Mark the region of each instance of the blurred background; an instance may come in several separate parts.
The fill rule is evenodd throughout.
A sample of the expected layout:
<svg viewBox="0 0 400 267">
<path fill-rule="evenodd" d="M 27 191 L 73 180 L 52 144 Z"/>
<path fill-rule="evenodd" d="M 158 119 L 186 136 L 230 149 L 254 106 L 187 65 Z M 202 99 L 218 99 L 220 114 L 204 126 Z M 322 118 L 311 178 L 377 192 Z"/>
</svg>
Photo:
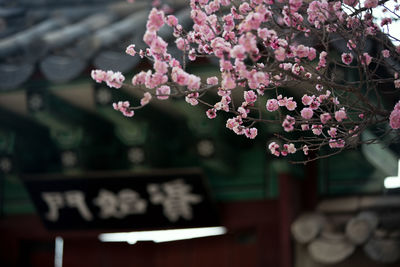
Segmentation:
<svg viewBox="0 0 400 267">
<path fill-rule="evenodd" d="M 112 108 L 111 102 L 129 100 L 137 105 L 142 95 L 127 89 L 114 90 L 90 80 L 90 70 L 95 69 L 122 71 L 129 81 L 133 74 L 150 67 L 149 62 L 125 54 L 125 48 L 133 42 L 138 50 L 145 47 L 142 40 L 151 3 L 147 1 L 77 0 L 0 0 L 0 266 L 97 266 L 322 266 L 333 264 L 340 266 L 400 266 L 400 198 L 398 189 L 384 188 L 384 178 L 398 175 L 399 147 L 383 143 L 366 146 L 303 165 L 288 163 L 288 159 L 278 159 L 267 153 L 266 147 L 279 127 L 260 124 L 258 137 L 253 141 L 239 136 L 225 128 L 226 116 L 222 115 L 211 121 L 205 115 L 205 109 L 178 100 L 154 101 L 131 118 L 126 118 Z M 228 232 L 224 235 L 163 243 L 141 242 L 131 245 L 126 242 L 100 242 L 99 233 L 172 228 L 180 227 L 186 219 L 153 223 L 161 215 L 162 209 L 147 215 L 148 224 L 139 225 L 136 216 L 117 217 L 105 224 L 99 219 L 81 230 L 75 214 L 59 216 L 67 221 L 60 227 L 46 224 L 46 210 L 37 195 L 45 188 L 60 191 L 80 188 L 88 196 L 90 190 L 114 183 L 114 193 L 128 185 L 139 192 L 146 181 L 166 183 L 172 179 L 184 177 L 181 173 L 200 175 L 190 190 L 208 201 L 203 211 L 194 215 L 194 226 L 225 226 Z M 191 25 L 188 3 L 184 1 L 166 1 L 161 7 L 174 13 L 185 28 L 189 29 Z M 188 66 L 189 71 L 204 77 L 216 75 L 219 69 L 211 61 L 198 60 Z M 61 262 L 55 248 L 56 238 L 63 241 L 63 256 Z M 158 33 L 172 44 L 173 40 L 169 29 L 164 28 Z M 94 181 L 94 187 L 85 186 L 88 177 Z M 171 54 L 179 57 L 179 52 L 171 46 Z M 136 178 L 137 173 L 144 174 L 140 183 Z M 23 177 L 35 177 L 30 183 Z M 365 132 L 370 138 L 374 132 Z"/>
</svg>

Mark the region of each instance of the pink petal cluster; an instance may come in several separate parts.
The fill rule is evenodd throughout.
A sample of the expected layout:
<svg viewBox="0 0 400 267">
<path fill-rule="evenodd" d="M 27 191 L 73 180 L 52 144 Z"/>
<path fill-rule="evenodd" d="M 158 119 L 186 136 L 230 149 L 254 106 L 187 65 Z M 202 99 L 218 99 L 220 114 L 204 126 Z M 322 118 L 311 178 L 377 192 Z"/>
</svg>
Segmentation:
<svg viewBox="0 0 400 267">
<path fill-rule="evenodd" d="M 135 56 L 136 55 L 135 46 L 136 45 L 132 44 L 127 47 L 125 52 L 130 55 L 133 56 Z"/>
<path fill-rule="evenodd" d="M 377 7 L 378 3 L 378 0 L 365 0 L 364 5 L 365 8 L 373 8 Z"/>
<path fill-rule="evenodd" d="M 212 108 L 213 109 L 208 109 L 206 113 L 207 117 L 210 119 L 212 119 L 216 117 L 216 109 Z"/>
<path fill-rule="evenodd" d="M 127 101 L 120 101 L 117 103 L 113 103 L 113 108 L 118 111 L 122 112 L 123 115 L 127 117 L 132 117 L 134 115 L 134 111 L 130 109 L 130 103 Z"/>
<path fill-rule="evenodd" d="M 384 58 L 388 58 L 390 55 L 390 51 L 386 49 L 384 50 L 382 50 L 382 55 Z"/>
<path fill-rule="evenodd" d="M 266 109 L 270 112 L 276 111 L 279 107 L 278 102 L 278 100 L 274 99 L 268 99 L 266 105 Z"/>
<path fill-rule="evenodd" d="M 335 112 L 335 119 L 339 122 L 344 121 L 342 120 L 347 119 L 347 115 L 344 109 L 345 108 L 341 108 L 341 109 Z"/>
<path fill-rule="evenodd" d="M 330 120 L 331 120 L 332 117 L 331 116 L 329 113 L 324 113 L 320 115 L 320 117 L 321 123 L 325 124 Z"/>
<path fill-rule="evenodd" d="M 101 70 L 92 70 L 91 75 L 92 79 L 94 79 L 97 83 L 106 82 L 107 86 L 111 88 L 121 88 L 125 79 L 125 77 L 120 73 L 122 72 L 114 72 L 110 70 L 106 72 Z"/>
<path fill-rule="evenodd" d="M 372 59 L 372 57 L 367 53 L 363 53 L 362 57 L 361 55 L 360 58 L 361 63 L 367 66 L 371 63 Z"/>
<path fill-rule="evenodd" d="M 301 111 L 301 115 L 304 119 L 308 119 L 307 120 L 312 118 L 314 112 L 313 111 L 311 108 L 303 108 Z"/>
<path fill-rule="evenodd" d="M 290 132 L 294 130 L 294 126 L 296 121 L 295 122 L 295 118 L 289 115 L 287 115 L 284 121 L 283 120 L 282 126 L 286 132 Z"/>
<path fill-rule="evenodd" d="M 244 131 L 246 137 L 250 139 L 253 139 L 257 136 L 258 132 L 257 128 L 253 127 L 251 128 L 246 128 Z"/>
<path fill-rule="evenodd" d="M 399 129 L 400 127 L 400 100 L 395 106 L 393 110 L 390 115 L 389 119 L 390 123 L 390 127 L 393 129 Z"/>
<path fill-rule="evenodd" d="M 345 141 L 341 139 L 335 140 L 337 139 L 331 139 L 330 138 L 329 143 L 330 148 L 343 148 L 345 145 Z"/>
<path fill-rule="evenodd" d="M 342 62 L 346 64 L 347 65 L 351 64 L 351 63 L 353 60 L 353 55 L 350 53 L 343 53 L 341 56 Z"/>
<path fill-rule="evenodd" d="M 171 91 L 170 92 L 170 87 L 166 85 L 164 85 L 159 87 L 158 87 L 156 91 L 157 98 L 161 100 L 165 100 L 168 99 Z"/>
<path fill-rule="evenodd" d="M 393 22 L 389 11 L 379 24 L 374 21 L 374 8 L 382 4 L 377 0 L 366 0 L 362 3 L 358 0 L 331 1 L 327 0 L 249 0 L 236 2 L 229 0 L 190 0 L 190 16 L 194 23 L 192 30 L 183 29 L 174 15 L 166 16 L 164 11 L 153 8 L 149 15 L 143 40 L 148 45 L 147 49 L 136 51 L 134 45 L 129 45 L 126 49 L 126 53 L 132 56 L 138 54 L 152 62 L 152 69 L 137 73 L 132 79 L 132 85 L 145 87 L 146 92 L 140 102 L 141 106 L 147 105 L 152 99 L 151 91 L 160 100 L 168 99 L 171 95 L 171 88 L 175 88 L 174 95 L 182 94 L 189 105 L 197 105 L 203 102 L 203 93 L 216 91 L 221 99 L 208 104 L 209 108 L 206 112 L 206 116 L 211 119 L 215 118 L 218 111 L 231 112 L 235 117 L 226 120 L 226 127 L 235 133 L 251 139 L 257 137 L 258 131 L 253 125 L 264 119 L 260 112 L 260 118 L 255 117 L 258 102 L 266 100 L 266 108 L 268 112 L 278 111 L 268 117 L 283 118 L 282 125 L 284 131 L 289 132 L 296 130 L 311 131 L 315 136 L 310 137 L 311 142 L 303 143 L 297 148 L 291 143 L 280 145 L 273 141 L 268 147 L 272 154 L 285 156 L 301 149 L 306 156 L 310 150 L 316 151 L 319 144 L 314 143 L 326 144 L 332 148 L 344 148 L 346 137 L 361 132 L 357 125 L 349 127 L 345 123 L 363 124 L 363 116 L 356 120 L 343 122 L 356 110 L 349 106 L 340 90 L 347 81 L 340 81 L 340 87 L 334 84 L 343 77 L 329 76 L 330 67 L 335 65 L 339 68 L 358 69 L 362 77 L 372 77 L 364 74 L 374 71 L 370 66 L 373 61 L 377 66 L 383 62 L 389 62 L 383 58 L 395 57 L 400 52 L 400 48 L 383 44 L 381 54 L 374 53 L 375 58 L 368 54 L 373 52 L 361 43 L 367 38 L 373 39 L 379 33 L 386 34 L 386 26 Z M 190 61 L 201 60 L 205 57 L 216 57 L 220 74 L 209 78 L 203 84 L 200 77 L 190 73 L 185 67 L 191 62 L 181 63 L 170 54 L 167 49 L 171 39 L 163 39 L 158 32 L 166 24 L 171 27 L 177 48 L 181 50 Z M 93 70 L 91 76 L 98 83 L 105 82 L 109 87 L 120 88 L 125 78 L 120 72 Z M 347 46 L 347 51 L 341 54 L 338 63 L 334 52 L 330 49 L 332 40 L 323 36 L 338 36 Z M 302 95 L 300 108 L 293 97 L 285 96 L 281 92 L 297 82 Z M 394 129 L 400 129 L 400 100 L 390 115 L 390 126 Z M 133 116 L 133 111 L 129 106 L 129 101 L 114 103 L 114 108 L 122 112 L 126 116 Z M 245 88 L 241 105 L 234 102 L 233 92 L 243 90 L 237 87 Z M 377 84 L 378 77 L 373 76 L 372 80 L 365 79 L 365 87 Z M 400 79 L 396 73 L 394 79 L 386 79 L 394 82 L 394 88 L 400 88 Z M 357 11 L 361 8 L 366 10 L 356 15 L 345 13 L 346 8 Z M 161 1 L 155 0 L 154 3 L 161 7 Z M 311 43 L 321 45 L 309 47 Z M 366 109 L 364 113 L 370 115 L 370 111 Z M 303 41 L 308 38 L 313 42 Z"/>
<path fill-rule="evenodd" d="M 145 106 L 146 105 L 151 101 L 152 97 L 152 96 L 149 92 L 145 92 L 143 97 L 140 101 L 141 106 Z"/>
<path fill-rule="evenodd" d="M 293 154 L 297 151 L 293 143 L 285 144 L 283 145 L 283 149 L 280 148 L 280 145 L 275 142 L 271 142 L 268 146 L 268 148 L 272 154 L 278 157 L 281 155 L 282 156 L 286 156 L 289 154 Z"/>
<path fill-rule="evenodd" d="M 150 13 L 148 19 L 147 24 L 146 26 L 149 31 L 157 31 L 164 25 L 165 21 L 165 19 L 164 12 L 160 11 L 159 11 L 155 8 L 153 8 Z"/>
<path fill-rule="evenodd" d="M 210 85 L 217 85 L 218 83 L 218 78 L 214 76 L 212 77 L 207 78 L 207 84 Z"/>
<path fill-rule="evenodd" d="M 312 127 L 311 128 L 314 135 L 321 135 L 322 133 L 323 126 L 321 125 L 312 125 Z"/>
</svg>

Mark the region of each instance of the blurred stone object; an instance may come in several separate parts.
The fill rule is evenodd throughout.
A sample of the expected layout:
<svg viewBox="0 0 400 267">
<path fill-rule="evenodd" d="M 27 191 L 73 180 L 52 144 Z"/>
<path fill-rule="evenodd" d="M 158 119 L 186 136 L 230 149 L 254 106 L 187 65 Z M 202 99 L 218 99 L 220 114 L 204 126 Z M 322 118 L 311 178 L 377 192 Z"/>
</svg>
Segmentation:
<svg viewBox="0 0 400 267">
<path fill-rule="evenodd" d="M 326 219 L 323 215 L 315 213 L 307 214 L 302 215 L 297 219 L 294 222 L 291 226 L 291 230 L 292 234 L 296 241 L 303 244 L 308 243 L 317 237 L 320 233 L 326 220 Z"/>
<path fill-rule="evenodd" d="M 353 244 L 358 245 L 365 243 L 372 233 L 376 228 L 378 224 L 378 217 L 376 213 L 370 212 L 364 211 L 366 212 L 362 212 L 355 217 L 354 217 L 347 222 L 345 231 L 347 237 Z"/>
<path fill-rule="evenodd" d="M 335 264 L 340 262 L 344 260 L 350 256 L 355 250 L 355 246 L 347 240 L 343 234 L 335 233 L 336 234 L 331 233 L 329 234 L 325 233 L 324 235 L 318 238 L 311 242 L 308 246 L 308 251 L 311 257 L 317 262 L 324 264 Z"/>
<path fill-rule="evenodd" d="M 359 245 L 363 252 L 356 257 L 363 257 L 374 260 L 375 262 L 388 264 L 400 261 L 400 196 L 383 196 L 355 196 L 322 200 L 318 205 L 315 213 L 310 213 L 299 216 L 293 223 L 291 227 L 293 237 L 300 246 L 303 244 L 304 248 L 303 253 L 307 253 L 314 263 L 312 264 L 341 264 L 342 261 L 346 267 L 345 260 L 351 256 Z M 316 218 L 324 218 L 323 220 Z"/>
<path fill-rule="evenodd" d="M 394 263 L 400 259 L 400 240 L 387 237 L 382 238 L 378 237 L 372 237 L 364 246 L 364 250 L 367 256 L 372 259 L 378 262 L 385 263 Z"/>
</svg>

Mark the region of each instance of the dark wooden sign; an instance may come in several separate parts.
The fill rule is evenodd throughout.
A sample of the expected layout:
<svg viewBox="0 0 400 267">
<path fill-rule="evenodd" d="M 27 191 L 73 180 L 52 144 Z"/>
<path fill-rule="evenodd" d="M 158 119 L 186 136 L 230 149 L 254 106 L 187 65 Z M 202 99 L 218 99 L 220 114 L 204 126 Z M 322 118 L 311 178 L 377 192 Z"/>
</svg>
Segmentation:
<svg viewBox="0 0 400 267">
<path fill-rule="evenodd" d="M 74 176 L 58 175 L 46 175 L 24 176 L 23 180 L 38 212 L 47 228 L 52 230 L 85 229 L 149 229 L 212 226 L 219 225 L 215 206 L 212 200 L 202 172 L 195 170 L 169 171 L 153 171 L 145 173 L 103 173 Z"/>
</svg>

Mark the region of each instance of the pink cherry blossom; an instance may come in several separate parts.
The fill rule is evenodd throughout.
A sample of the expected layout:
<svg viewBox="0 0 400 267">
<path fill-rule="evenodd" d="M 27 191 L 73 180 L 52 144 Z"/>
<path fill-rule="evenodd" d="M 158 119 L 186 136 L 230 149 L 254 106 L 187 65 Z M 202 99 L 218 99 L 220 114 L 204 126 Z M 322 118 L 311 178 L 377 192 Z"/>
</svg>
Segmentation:
<svg viewBox="0 0 400 267">
<path fill-rule="evenodd" d="M 187 50 L 186 45 L 187 45 L 187 41 L 184 40 L 186 39 L 184 39 L 180 37 L 181 38 L 177 38 L 175 42 L 178 49 L 183 50 L 181 51 Z"/>
<path fill-rule="evenodd" d="M 343 148 L 345 144 L 344 140 L 340 139 L 336 140 L 337 139 L 330 139 L 329 142 L 329 146 L 332 148 Z"/>
<path fill-rule="evenodd" d="M 328 53 L 326 51 L 322 51 L 320 54 L 319 58 L 320 60 L 318 64 L 318 66 L 319 68 L 324 67 L 326 67 L 326 60 Z"/>
<path fill-rule="evenodd" d="M 106 80 L 107 74 L 105 71 L 99 70 L 92 70 L 91 72 L 91 76 L 93 80 L 94 80 L 98 83 L 100 83 Z"/>
<path fill-rule="evenodd" d="M 165 62 L 161 62 L 163 61 L 156 60 L 154 64 L 154 70 L 159 73 L 163 74 L 167 73 L 168 69 L 168 64 Z"/>
<path fill-rule="evenodd" d="M 216 117 L 216 109 L 212 108 L 213 109 L 208 109 L 206 113 L 207 117 L 210 119 L 212 119 Z"/>
<path fill-rule="evenodd" d="M 232 130 L 235 127 L 239 126 L 241 124 L 239 123 L 240 121 L 236 119 L 238 118 L 230 118 L 232 119 L 228 119 L 226 123 L 226 126 L 227 128 Z"/>
<path fill-rule="evenodd" d="M 193 106 L 198 105 L 199 102 L 198 101 L 199 93 L 198 92 L 194 92 L 194 93 L 189 94 L 185 97 L 185 101 Z"/>
<path fill-rule="evenodd" d="M 132 81 L 133 89 L 145 90 L 139 108 L 148 104 L 154 95 L 157 99 L 167 99 L 172 95 L 184 98 L 189 105 L 205 104 L 209 109 L 205 112 L 209 119 L 215 118 L 217 111 L 224 111 L 235 115 L 226 121 L 226 127 L 235 133 L 253 139 L 257 136 L 259 123 L 280 122 L 284 133 L 275 133 L 280 140 L 291 140 L 280 145 L 273 141 L 267 148 L 276 156 L 286 156 L 300 150 L 306 155 L 311 151 L 318 151 L 323 144 L 334 149 L 347 147 L 344 141 L 375 125 L 377 112 L 379 118 L 386 119 L 392 129 L 400 129 L 400 101 L 390 113 L 379 96 L 370 101 L 369 96 L 382 93 L 380 86 L 385 84 L 385 93 L 400 89 L 400 78 L 396 70 L 384 70 L 391 65 L 389 58 L 397 58 L 400 53 L 400 48 L 383 41 L 381 48 L 364 44 L 369 40 L 390 40 L 388 25 L 394 21 L 396 12 L 400 10 L 400 4 L 390 8 L 377 0 L 346 0 L 340 1 L 318 0 L 248 0 L 236 2 L 229 0 L 189 0 L 190 18 L 194 23 L 191 29 L 184 29 L 175 15 L 165 15 L 168 10 L 159 0 L 154 0 L 157 7 L 150 10 L 143 39 L 147 47 L 136 52 L 134 44 L 128 46 L 125 52 L 130 55 L 148 59 L 150 68 L 133 75 Z M 120 72 L 93 70 L 90 75 L 98 83 L 104 83 L 113 88 L 121 88 L 125 78 Z M 219 71 L 215 76 L 202 78 L 192 73 L 191 61 L 203 62 L 213 57 L 218 64 Z M 120 101 L 112 106 L 126 116 L 134 116 L 133 108 L 128 101 Z M 339 75 L 335 70 L 357 73 L 360 80 L 354 80 L 347 75 Z M 170 37 L 159 31 L 165 23 L 170 27 Z M 376 16 L 378 9 L 387 10 L 379 23 Z M 264 114 L 262 103 L 266 100 L 265 108 L 270 112 L 279 111 L 272 114 Z M 175 58 L 176 47 L 184 57 Z M 302 105 L 298 106 L 296 100 L 300 95 Z M 297 130 L 297 135 L 285 133 Z M 322 155 L 325 150 L 321 150 L 316 156 Z M 243 91 L 243 98 L 237 97 Z M 174 44 L 169 50 L 168 44 Z"/>
<path fill-rule="evenodd" d="M 339 122 L 340 122 L 345 119 L 347 119 L 347 115 L 344 109 L 343 108 L 335 112 L 335 119 Z"/>
<path fill-rule="evenodd" d="M 215 76 L 207 78 L 207 84 L 212 85 L 217 85 L 218 83 L 218 78 Z"/>
<path fill-rule="evenodd" d="M 285 151 L 286 149 L 287 153 L 292 154 L 294 154 L 296 151 L 296 149 L 293 143 L 289 143 L 291 144 L 284 144 L 283 146 Z"/>
<path fill-rule="evenodd" d="M 382 56 L 386 58 L 387 58 L 391 55 L 390 54 L 389 50 L 385 49 L 386 50 L 382 50 Z"/>
<path fill-rule="evenodd" d="M 255 102 L 257 100 L 257 96 L 254 92 L 254 91 L 249 90 L 251 91 L 245 91 L 244 94 L 244 98 L 246 102 L 250 104 Z"/>
<path fill-rule="evenodd" d="M 301 124 L 301 127 L 302 131 L 306 131 L 310 129 L 309 125 L 307 124 Z"/>
<path fill-rule="evenodd" d="M 344 3 L 347 5 L 354 7 L 357 5 L 359 1 L 357 0 L 344 0 Z"/>
<path fill-rule="evenodd" d="M 316 57 L 316 49 L 314 48 L 310 48 L 309 50 L 308 59 L 311 61 L 315 59 Z"/>
<path fill-rule="evenodd" d="M 312 129 L 313 134 L 318 135 L 322 134 L 322 132 L 323 126 L 321 125 L 312 125 L 311 129 Z"/>
<path fill-rule="evenodd" d="M 170 27 L 174 27 L 177 26 L 178 22 L 178 20 L 174 15 L 170 15 L 168 16 L 167 17 L 166 22 Z"/>
<path fill-rule="evenodd" d="M 149 31 L 156 31 L 161 28 L 164 24 L 165 17 L 164 16 L 164 12 L 160 11 L 159 11 L 155 8 L 153 8 L 150 13 L 147 24 L 147 26 L 146 26 Z"/>
<path fill-rule="evenodd" d="M 270 112 L 276 111 L 279 107 L 278 102 L 276 99 L 268 99 L 266 105 L 266 109 Z"/>
<path fill-rule="evenodd" d="M 233 78 L 230 72 L 225 72 L 222 74 L 222 78 L 221 87 L 224 89 L 234 89 L 236 86 L 235 80 Z"/>
<path fill-rule="evenodd" d="M 332 118 L 330 114 L 328 113 L 324 113 L 320 115 L 320 119 L 323 124 L 325 124 Z"/>
<path fill-rule="evenodd" d="M 135 56 L 136 55 L 135 46 L 136 45 L 132 44 L 127 47 L 125 52 L 130 55 L 133 56 Z"/>
<path fill-rule="evenodd" d="M 246 134 L 245 133 L 245 127 L 244 127 L 240 125 L 239 126 L 235 126 L 232 130 L 233 130 L 235 134 L 240 135 Z"/>
<path fill-rule="evenodd" d="M 278 156 L 280 155 L 280 151 L 279 150 L 280 146 L 275 142 L 271 142 L 268 146 L 268 148 L 273 155 Z"/>
<path fill-rule="evenodd" d="M 381 26 L 382 27 L 386 25 L 388 25 L 392 23 L 392 19 L 390 18 L 383 18 L 381 21 L 380 27 Z"/>
<path fill-rule="evenodd" d="M 134 111 L 130 109 L 130 103 L 127 101 L 120 101 L 117 103 L 113 103 L 113 108 L 116 110 L 121 112 L 124 116 L 128 117 L 132 117 L 134 115 Z"/>
<path fill-rule="evenodd" d="M 315 100 L 311 103 L 309 107 L 314 110 L 318 109 L 321 103 L 318 101 L 320 99 L 316 98 L 316 100 Z"/>
<path fill-rule="evenodd" d="M 108 87 L 109 86 L 111 88 L 121 88 L 125 79 L 125 77 L 119 72 L 107 71 L 105 81 Z"/>
<path fill-rule="evenodd" d="M 164 85 L 159 87 L 158 87 L 156 91 L 157 98 L 161 100 L 165 100 L 168 99 L 171 91 L 170 92 L 170 87 L 166 85 Z"/>
<path fill-rule="evenodd" d="M 191 12 L 191 16 L 193 20 L 196 24 L 201 25 L 205 24 L 207 20 L 207 16 L 206 13 L 205 13 L 200 10 L 192 10 Z"/>
<path fill-rule="evenodd" d="M 235 45 L 230 52 L 231 57 L 236 58 L 238 58 L 240 60 L 244 60 L 246 57 L 246 52 L 245 48 L 241 45 Z"/>
<path fill-rule="evenodd" d="M 249 110 L 244 108 L 245 107 L 239 107 L 238 110 L 237 110 L 242 118 L 247 118 L 247 114 L 249 113 Z"/>
<path fill-rule="evenodd" d="M 180 85 L 187 85 L 189 80 L 189 74 L 179 67 L 173 67 L 171 73 L 171 77 L 174 82 Z"/>
<path fill-rule="evenodd" d="M 378 4 L 378 0 L 365 0 L 364 5 L 364 7 L 369 8 L 375 8 Z"/>
<path fill-rule="evenodd" d="M 254 139 L 257 135 L 258 131 L 257 128 L 251 127 L 253 128 L 246 128 L 245 131 L 245 136 L 250 139 Z"/>
<path fill-rule="evenodd" d="M 158 37 L 153 39 L 150 45 L 151 49 L 150 52 L 151 50 L 152 55 L 158 54 L 162 55 L 166 53 L 167 49 L 168 43 L 167 43 L 160 37 Z"/>
<path fill-rule="evenodd" d="M 303 45 L 300 45 L 296 47 L 295 52 L 296 56 L 300 58 L 308 57 L 310 49 L 310 48 Z"/>
<path fill-rule="evenodd" d="M 390 115 L 389 119 L 390 123 L 390 127 L 393 129 L 399 129 L 400 127 L 400 100 L 395 106 L 393 110 Z"/>
<path fill-rule="evenodd" d="M 328 134 L 333 138 L 335 138 L 337 134 L 337 128 L 331 127 L 329 131 L 328 129 Z"/>
<path fill-rule="evenodd" d="M 309 4 L 307 11 L 308 17 L 308 21 L 312 24 L 317 28 L 321 28 L 319 27 L 330 17 L 329 10 L 329 6 L 327 1 L 326 0 L 322 0 L 320 1 L 314 1 Z"/>
<path fill-rule="evenodd" d="M 351 63 L 353 59 L 353 57 L 351 53 L 343 53 L 341 56 L 342 62 L 346 64 L 347 65 L 351 64 Z"/>
<path fill-rule="evenodd" d="M 294 130 L 295 118 L 294 118 L 289 115 L 288 114 L 282 124 L 282 126 L 286 132 L 290 132 Z"/>
<path fill-rule="evenodd" d="M 143 106 L 148 104 L 152 98 L 152 96 L 149 92 L 145 92 L 143 97 L 140 101 L 140 104 Z"/>
<path fill-rule="evenodd" d="M 305 119 L 311 119 L 313 115 L 314 112 L 313 111 L 311 108 L 303 108 L 301 111 L 301 116 Z"/>
<path fill-rule="evenodd" d="M 192 74 L 188 76 L 187 87 L 190 90 L 196 90 L 200 88 L 200 81 L 201 83 L 200 77 L 196 76 Z"/>
<path fill-rule="evenodd" d="M 302 98 L 302 101 L 303 105 L 307 106 L 311 104 L 315 98 L 315 96 L 304 95 Z"/>
<path fill-rule="evenodd" d="M 251 10 L 250 5 L 249 7 L 249 3 L 246 2 L 242 3 L 239 7 L 239 12 L 243 14 L 247 14 L 247 12 Z"/>
<path fill-rule="evenodd" d="M 276 60 L 280 61 L 284 61 L 286 57 L 286 52 L 284 48 L 282 47 L 280 47 L 274 51 Z"/>
<path fill-rule="evenodd" d="M 367 66 L 371 63 L 372 59 L 372 57 L 367 53 L 362 53 L 364 54 L 360 57 L 361 63 Z"/>
</svg>

